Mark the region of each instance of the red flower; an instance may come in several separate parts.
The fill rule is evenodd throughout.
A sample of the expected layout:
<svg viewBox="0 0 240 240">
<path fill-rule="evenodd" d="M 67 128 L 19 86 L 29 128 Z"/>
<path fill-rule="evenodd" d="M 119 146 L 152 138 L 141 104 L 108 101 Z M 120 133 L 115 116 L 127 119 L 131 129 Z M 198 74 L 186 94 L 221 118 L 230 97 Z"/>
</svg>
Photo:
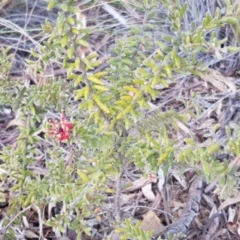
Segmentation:
<svg viewBox="0 0 240 240">
<path fill-rule="evenodd" d="M 68 131 L 73 129 L 73 124 L 65 120 L 61 122 L 61 126 L 63 130 Z"/>
<path fill-rule="evenodd" d="M 57 138 L 60 142 L 67 141 L 70 139 L 70 132 L 73 128 L 74 127 L 72 123 L 68 121 L 66 117 L 65 112 L 66 111 L 62 110 L 60 119 L 60 123 L 59 121 L 55 121 L 51 119 L 48 119 L 49 124 L 50 122 L 50 126 L 48 129 L 48 133 L 49 135 Z"/>
<path fill-rule="evenodd" d="M 68 141 L 70 138 L 69 132 L 67 131 L 64 131 L 60 132 L 60 133 L 56 135 L 58 139 L 62 142 L 63 141 Z"/>
</svg>

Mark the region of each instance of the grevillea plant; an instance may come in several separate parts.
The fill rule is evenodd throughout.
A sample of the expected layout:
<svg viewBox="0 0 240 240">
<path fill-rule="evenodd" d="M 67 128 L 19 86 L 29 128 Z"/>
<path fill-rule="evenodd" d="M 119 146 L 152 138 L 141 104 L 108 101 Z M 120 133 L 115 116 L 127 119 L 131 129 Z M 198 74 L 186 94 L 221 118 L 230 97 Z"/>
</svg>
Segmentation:
<svg viewBox="0 0 240 240">
<path fill-rule="evenodd" d="M 53 137 L 57 138 L 60 142 L 67 141 L 69 141 L 71 136 L 70 133 L 73 128 L 73 124 L 67 120 L 66 115 L 64 110 L 62 110 L 61 114 L 60 121 L 54 121 L 52 118 L 48 119 L 48 121 L 50 125 L 47 129 L 48 134 Z"/>
<path fill-rule="evenodd" d="M 41 45 L 31 50 L 32 56 L 26 62 L 27 73 L 39 80 L 33 85 L 25 86 L 20 79 L 19 84 L 9 85 L 13 80 L 4 73 L 5 69 L 9 70 L 10 62 L 5 60 L 6 52 L 2 51 L 1 60 L 3 69 L 1 79 L 1 100 L 19 110 L 24 125 L 19 127 L 20 133 L 14 146 L 3 147 L 1 158 L 4 163 L 0 166 L 4 169 L 0 179 L 10 181 L 12 196 L 8 218 L 3 222 L 1 227 L 9 226 L 7 236 L 13 240 L 14 234 L 9 225 L 12 214 L 32 206 L 43 209 L 47 207 L 52 208 L 61 202 L 61 209 L 53 215 L 44 216 L 40 210 L 39 221 L 53 228 L 55 232 L 65 232 L 67 228 L 77 231 L 79 240 L 82 233 L 91 234 L 85 220 L 91 216 L 101 219 L 98 209 L 104 207 L 104 201 L 109 194 L 115 196 L 115 191 L 107 185 L 109 179 L 118 180 L 125 168 L 131 163 L 146 174 L 155 173 L 161 165 L 167 174 L 169 167 L 179 167 L 192 166 L 210 182 L 218 175 L 224 185 L 230 181 L 234 187 L 233 175 L 230 168 L 215 160 L 214 156 L 221 147 L 215 143 L 210 143 L 208 148 L 196 145 L 193 137 L 184 140 L 184 151 L 178 148 L 173 133 L 178 130 L 178 122 L 187 123 L 189 115 L 196 117 L 196 113 L 188 108 L 181 113 L 171 110 L 159 112 L 152 109 L 151 101 L 156 99 L 162 93 L 156 86 L 167 87 L 179 77 L 193 75 L 201 77 L 208 71 L 208 65 L 198 59 L 199 55 L 208 54 L 210 50 L 220 56 L 219 48 L 227 39 L 217 39 L 216 29 L 231 23 L 234 27 L 239 27 L 238 7 L 229 5 L 224 14 L 217 10 L 214 16 L 204 15 L 201 23 L 196 27 L 193 23 L 190 31 L 185 31 L 183 22 L 188 10 L 188 4 L 177 4 L 173 1 L 160 0 L 164 15 L 165 25 L 160 27 L 164 16 L 158 16 L 158 2 L 145 0 L 137 4 L 139 13 L 144 13 L 144 20 L 141 25 L 131 27 L 124 36 L 117 36 L 105 69 L 101 70 L 102 63 L 97 52 L 83 53 L 89 46 L 88 40 L 94 29 L 87 27 L 82 19 L 80 8 L 71 0 L 48 0 L 48 11 L 57 7 L 58 15 L 55 26 L 46 19 L 43 30 L 47 37 Z M 117 231 L 126 240 L 129 234 L 124 234 L 125 229 L 141 233 L 138 239 L 149 239 L 151 234 L 140 230 L 138 225 L 133 226 L 128 219 Z M 36 160 L 44 156 L 47 172 L 40 177 L 38 173 L 32 170 Z M 56 70 L 59 66 L 66 75 L 61 77 L 48 77 L 44 75 L 50 68 Z M 59 113 L 63 107 L 66 111 L 61 112 L 60 120 L 46 118 L 49 110 Z M 161 28 L 171 29 L 169 34 L 153 36 Z M 238 51 L 239 49 L 228 46 L 228 51 Z M 231 150 L 237 151 L 237 147 L 231 142 Z M 20 214 L 12 224 L 20 222 Z M 45 144 L 49 144 L 47 148 L 39 150 Z M 72 121 L 67 120 L 67 115 L 72 117 Z M 225 177 L 228 172 L 229 178 Z"/>
</svg>

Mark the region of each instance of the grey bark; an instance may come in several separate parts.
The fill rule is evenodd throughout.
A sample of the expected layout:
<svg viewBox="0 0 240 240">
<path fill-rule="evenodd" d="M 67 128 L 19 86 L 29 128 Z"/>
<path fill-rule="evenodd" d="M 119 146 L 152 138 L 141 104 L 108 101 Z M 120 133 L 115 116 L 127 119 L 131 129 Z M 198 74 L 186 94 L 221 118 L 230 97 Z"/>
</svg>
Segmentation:
<svg viewBox="0 0 240 240">
<path fill-rule="evenodd" d="M 199 209 L 200 203 L 202 197 L 202 193 L 203 179 L 198 176 L 196 176 L 191 185 L 189 191 L 186 204 L 183 210 L 183 212 L 180 218 L 175 222 L 166 227 L 165 238 L 166 236 L 166 239 L 169 234 L 176 234 L 181 233 L 186 234 L 190 226 L 194 219 L 199 213 Z M 159 231 L 155 234 L 155 238 L 159 236 L 163 230 L 164 229 L 159 229 Z"/>
</svg>

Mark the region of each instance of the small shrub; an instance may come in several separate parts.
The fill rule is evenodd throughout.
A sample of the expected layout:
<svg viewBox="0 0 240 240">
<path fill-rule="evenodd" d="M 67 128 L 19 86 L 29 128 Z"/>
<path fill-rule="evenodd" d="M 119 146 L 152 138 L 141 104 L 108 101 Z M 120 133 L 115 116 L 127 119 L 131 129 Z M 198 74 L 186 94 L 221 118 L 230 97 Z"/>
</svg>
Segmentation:
<svg viewBox="0 0 240 240">
<path fill-rule="evenodd" d="M 99 218 L 96 209 L 104 206 L 104 200 L 108 194 L 115 194 L 114 189 L 109 188 L 107 184 L 110 178 L 116 180 L 124 169 L 132 163 L 146 174 L 156 172 L 162 165 L 166 174 L 170 167 L 177 167 L 191 166 L 209 182 L 218 176 L 222 185 L 235 186 L 234 172 L 226 162 L 222 163 L 216 160 L 216 155 L 220 150 L 220 144 L 211 141 L 208 146 L 200 146 L 191 135 L 182 141 L 180 148 L 174 135 L 179 129 L 178 122 L 187 123 L 190 117 L 197 118 L 193 105 L 180 113 L 173 109 L 162 111 L 152 109 L 151 101 L 157 99 L 162 89 L 172 83 L 193 75 L 201 77 L 208 72 L 210 64 L 204 60 L 208 54 L 212 54 L 213 58 L 222 58 L 221 46 L 227 43 L 229 39 L 219 39 L 219 30 L 230 24 L 236 30 L 239 26 L 239 8 L 228 3 L 225 12 L 215 9 L 215 13 L 209 13 L 199 16 L 200 21 L 192 22 L 190 29 L 185 29 L 191 20 L 189 13 L 193 5 L 175 3 L 175 1 L 161 1 L 159 7 L 156 1 L 145 1 L 136 4 L 138 12 L 145 15 L 143 24 L 131 26 L 128 32 L 117 39 L 105 69 L 99 71 L 98 67 L 102 64 L 96 51 L 83 56 L 83 50 L 89 46 L 88 39 L 92 34 L 91 29 L 85 26 L 79 15 L 79 8 L 75 6 L 74 1 L 47 0 L 49 10 L 55 7 L 59 9 L 56 25 L 46 19 L 43 31 L 49 36 L 40 47 L 31 50 L 31 56 L 26 62 L 26 72 L 37 80 L 35 85 L 25 85 L 23 80 L 14 81 L 9 74 L 11 63 L 11 58 L 6 49 L 2 49 L 0 58 L 1 70 L 0 90 L 2 94 L 0 98 L 3 104 L 9 104 L 15 109 L 19 109 L 24 125 L 18 127 L 20 132 L 15 144 L 3 148 L 0 158 L 3 161 L 1 179 L 11 183 L 10 191 L 13 196 L 8 212 L 9 216 L 31 206 L 35 205 L 42 209 L 48 205 L 52 208 L 61 202 L 61 208 L 52 218 L 46 219 L 45 224 L 65 233 L 66 227 L 77 231 L 79 240 L 82 232 L 90 235 L 90 229 L 86 224 L 86 218 L 94 214 Z M 63 144 L 58 142 L 61 138 L 45 134 L 49 128 L 47 120 L 48 111 L 54 110 L 59 119 L 62 108 L 66 109 L 66 116 L 70 116 L 74 128 L 65 140 L 70 140 Z M 123 233 L 127 229 L 140 234 L 138 239 L 150 239 L 150 235 L 142 231 L 137 224 L 134 228 L 128 220 L 117 230 L 123 234 L 122 239 L 128 239 L 129 233 Z M 59 67 L 65 71 L 66 77 L 40 77 L 50 69 L 55 70 Z M 232 153 L 239 154 L 238 143 L 234 138 L 226 144 Z M 33 166 L 44 156 L 45 162 L 39 174 Z M 240 48 L 226 45 L 227 52 L 238 52 Z M 14 239 L 13 231 L 8 231 L 7 236 Z M 9 217 L 2 224 L 3 228 L 9 224 Z M 12 224 L 19 224 L 20 214 Z"/>
</svg>

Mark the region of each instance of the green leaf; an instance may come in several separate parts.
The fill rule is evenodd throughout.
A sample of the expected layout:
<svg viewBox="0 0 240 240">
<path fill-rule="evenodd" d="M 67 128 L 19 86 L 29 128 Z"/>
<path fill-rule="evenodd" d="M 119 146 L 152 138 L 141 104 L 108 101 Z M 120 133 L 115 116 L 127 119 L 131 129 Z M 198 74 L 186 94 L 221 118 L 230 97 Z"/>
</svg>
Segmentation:
<svg viewBox="0 0 240 240">
<path fill-rule="evenodd" d="M 124 86 L 123 89 L 129 91 L 130 92 L 137 93 L 138 91 L 139 90 L 131 86 Z"/>
<path fill-rule="evenodd" d="M 187 9 L 188 5 L 186 2 L 180 10 L 179 13 L 180 18 L 184 15 Z"/>
<path fill-rule="evenodd" d="M 172 71 L 169 65 L 165 65 L 165 69 L 167 74 L 169 78 L 172 78 Z"/>
<path fill-rule="evenodd" d="M 94 93 L 93 98 L 94 100 L 101 110 L 102 110 L 106 113 L 110 113 L 110 111 L 107 106 L 102 103 L 98 97 L 98 95 L 97 97 Z"/>
<path fill-rule="evenodd" d="M 168 153 L 161 153 L 159 158 L 158 161 L 158 165 L 161 165 L 166 158 L 168 157 Z"/>
<path fill-rule="evenodd" d="M 99 85 L 92 85 L 92 88 L 98 90 L 102 91 L 103 92 L 108 91 L 110 90 L 106 87 Z"/>
<path fill-rule="evenodd" d="M 132 101 L 133 97 L 129 95 L 122 95 L 121 98 L 121 100 L 126 101 Z"/>
<path fill-rule="evenodd" d="M 128 103 L 125 101 L 119 100 L 115 102 L 114 105 L 123 106 L 124 107 L 128 106 Z"/>
<path fill-rule="evenodd" d="M 85 182 L 88 182 L 89 180 L 87 174 L 80 169 L 77 169 L 77 173 L 80 178 Z"/>
<path fill-rule="evenodd" d="M 219 149 L 220 145 L 217 143 L 214 144 L 210 146 L 208 146 L 207 151 L 210 155 L 211 154 L 216 153 Z"/>
<path fill-rule="evenodd" d="M 130 112 L 133 107 L 134 106 L 130 105 L 122 112 L 123 114 L 124 115 L 125 115 Z"/>
<path fill-rule="evenodd" d="M 137 121 L 137 115 L 136 110 L 135 112 L 132 108 L 130 112 L 130 113 L 135 124 Z"/>
<path fill-rule="evenodd" d="M 80 30 L 76 28 L 71 28 L 72 33 L 76 35 L 79 35 L 80 34 Z"/>
<path fill-rule="evenodd" d="M 78 108 L 80 109 L 84 109 L 88 108 L 88 101 L 83 101 L 79 106 Z"/>
<path fill-rule="evenodd" d="M 132 60 L 127 58 L 123 58 L 122 60 L 122 64 L 123 63 L 130 66 L 132 64 Z"/>
<path fill-rule="evenodd" d="M 162 78 L 160 78 L 160 82 L 164 87 L 168 87 L 170 85 L 166 82 L 168 81 L 166 81 Z"/>
<path fill-rule="evenodd" d="M 220 9 L 221 8 L 217 7 L 214 14 L 214 18 L 219 19 L 220 19 L 221 15 Z"/>
<path fill-rule="evenodd" d="M 216 131 L 222 126 L 220 125 L 222 124 L 218 123 L 214 125 L 213 128 L 213 132 L 216 133 Z"/>
<path fill-rule="evenodd" d="M 152 82 L 151 83 L 151 88 L 154 88 L 158 82 L 159 78 L 158 74 L 157 76 L 156 74 L 153 78 Z"/>
<path fill-rule="evenodd" d="M 62 3 L 60 7 L 62 8 L 62 10 L 66 12 L 67 10 L 68 12 L 68 5 L 66 3 Z"/>
<path fill-rule="evenodd" d="M 76 40 L 76 42 L 77 44 L 82 46 L 85 47 L 89 47 L 89 43 L 86 41 L 80 38 Z"/>
<path fill-rule="evenodd" d="M 143 95 L 143 91 L 141 90 L 140 90 L 137 92 L 136 93 L 133 98 L 133 102 L 134 101 L 138 99 Z"/>
<path fill-rule="evenodd" d="M 169 0 L 162 0 L 163 4 L 167 7 L 169 7 L 171 3 L 170 4 Z"/>
<path fill-rule="evenodd" d="M 79 8 L 78 7 L 70 6 L 68 8 L 69 13 L 70 12 L 75 13 L 79 13 Z"/>
<path fill-rule="evenodd" d="M 32 105 L 31 103 L 30 107 L 30 111 L 33 116 L 37 115 L 36 114 L 36 109 L 33 103 Z"/>
<path fill-rule="evenodd" d="M 171 52 L 171 59 L 174 59 L 177 55 L 178 51 L 178 47 L 174 46 L 172 51 Z"/>
<path fill-rule="evenodd" d="M 31 53 L 34 57 L 39 58 L 40 55 L 33 50 L 33 49 L 32 47 L 30 51 Z"/>
<path fill-rule="evenodd" d="M 161 50 L 164 51 L 167 47 L 163 42 L 159 41 L 156 42 L 156 43 Z M 166 40 L 171 42 L 171 38 L 172 40 L 171 36 L 164 35 L 163 38 L 165 40 L 164 38 L 170 37 L 168 38 L 170 39 Z M 162 55 L 163 54 L 160 50 L 160 55 Z"/>
<path fill-rule="evenodd" d="M 126 117 L 125 116 L 124 121 L 126 130 L 128 130 L 130 126 L 130 119 Z"/>
<path fill-rule="evenodd" d="M 202 79 L 204 77 L 204 73 L 200 71 L 194 70 L 190 70 L 191 73 L 197 76 L 200 76 Z"/>
<path fill-rule="evenodd" d="M 205 17 L 203 21 L 203 27 L 205 27 L 209 25 L 212 20 L 212 18 L 209 12 L 207 12 Z"/>
<path fill-rule="evenodd" d="M 231 130 L 229 126 L 227 126 L 225 127 L 226 135 L 229 139 L 231 135 Z"/>
<path fill-rule="evenodd" d="M 67 76 L 71 75 L 73 71 L 75 68 L 75 64 L 74 63 L 72 64 L 68 67 L 67 74 Z"/>
<path fill-rule="evenodd" d="M 69 58 L 70 59 L 74 56 L 74 52 L 75 50 L 73 46 L 70 46 L 68 50 L 67 55 Z"/>
<path fill-rule="evenodd" d="M 93 76 L 88 76 L 88 80 L 89 80 L 95 83 L 100 85 L 104 85 L 104 83 L 102 81 L 97 78 Z"/>
<path fill-rule="evenodd" d="M 156 64 L 154 60 L 152 58 L 148 58 L 150 59 L 146 59 L 148 60 L 143 62 L 145 63 L 143 63 L 146 67 L 150 68 L 154 68 Z"/>
<path fill-rule="evenodd" d="M 67 19 L 68 23 L 72 25 L 76 24 L 75 23 L 75 20 L 73 18 L 69 16 Z"/>
<path fill-rule="evenodd" d="M 79 100 L 82 96 L 83 97 L 85 89 L 81 89 L 76 91 L 77 93 L 75 97 L 75 101 Z"/>
<path fill-rule="evenodd" d="M 55 0 L 51 0 L 48 5 L 47 8 L 48 11 L 52 10 L 57 4 L 58 2 Z"/>
<path fill-rule="evenodd" d="M 87 58 L 83 58 L 82 60 L 86 65 L 89 69 L 94 69 L 94 67 L 92 66 L 90 62 Z"/>
<path fill-rule="evenodd" d="M 89 115 L 92 111 L 93 107 L 93 101 L 89 101 L 88 104 L 88 109 Z"/>
<path fill-rule="evenodd" d="M 173 58 L 175 64 L 178 69 L 182 68 L 181 67 L 181 61 L 179 56 L 175 56 L 174 60 Z"/>
<path fill-rule="evenodd" d="M 99 79 L 103 77 L 108 73 L 106 72 L 98 72 L 94 74 L 91 76 Z"/>
<path fill-rule="evenodd" d="M 57 226 L 60 232 L 65 233 L 66 231 L 66 229 L 60 224 Z"/>
<path fill-rule="evenodd" d="M 75 65 L 76 69 L 80 69 L 80 62 L 81 64 L 80 59 L 79 57 L 76 57 L 75 61 Z"/>
<path fill-rule="evenodd" d="M 76 79 L 74 83 L 74 87 L 77 87 L 83 80 L 83 75 L 79 75 Z"/>
<path fill-rule="evenodd" d="M 238 25 L 239 22 L 238 22 L 237 18 L 233 17 L 227 17 L 220 19 L 220 22 L 225 23 L 234 24 Z"/>
<path fill-rule="evenodd" d="M 87 100 L 89 96 L 90 88 L 88 84 L 84 89 L 84 96 L 85 100 Z"/>
<path fill-rule="evenodd" d="M 228 51 L 233 52 L 239 52 L 240 51 L 240 47 L 230 46 L 227 47 Z"/>
<path fill-rule="evenodd" d="M 89 60 L 96 59 L 99 55 L 95 52 L 93 52 L 89 54 L 86 58 Z"/>
<path fill-rule="evenodd" d="M 201 161 L 203 169 L 204 172 L 207 176 L 211 174 L 212 170 L 211 166 L 205 161 L 203 160 Z"/>
</svg>

